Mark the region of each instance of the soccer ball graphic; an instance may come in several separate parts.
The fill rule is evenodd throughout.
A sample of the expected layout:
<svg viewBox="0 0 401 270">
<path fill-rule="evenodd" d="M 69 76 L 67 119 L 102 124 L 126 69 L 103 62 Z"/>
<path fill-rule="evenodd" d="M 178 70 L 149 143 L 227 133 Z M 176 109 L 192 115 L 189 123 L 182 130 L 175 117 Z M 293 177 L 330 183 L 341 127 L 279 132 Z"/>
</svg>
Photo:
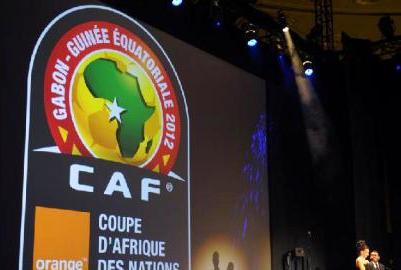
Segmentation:
<svg viewBox="0 0 401 270">
<path fill-rule="evenodd" d="M 155 86 L 141 66 L 128 56 L 112 50 L 103 50 L 94 53 L 85 58 L 78 66 L 74 74 L 70 94 L 70 103 L 74 126 L 81 140 L 89 152 L 95 157 L 137 166 L 145 166 L 157 151 L 160 144 L 163 127 L 162 114 L 160 102 Z"/>
</svg>

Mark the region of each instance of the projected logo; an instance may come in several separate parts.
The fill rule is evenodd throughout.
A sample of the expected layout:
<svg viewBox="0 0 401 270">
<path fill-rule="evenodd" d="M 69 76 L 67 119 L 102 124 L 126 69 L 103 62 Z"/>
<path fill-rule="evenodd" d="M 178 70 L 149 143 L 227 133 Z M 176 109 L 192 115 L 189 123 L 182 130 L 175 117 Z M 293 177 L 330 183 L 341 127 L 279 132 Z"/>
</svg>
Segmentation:
<svg viewBox="0 0 401 270">
<path fill-rule="evenodd" d="M 97 21 L 79 24 L 62 36 L 51 53 L 46 69 L 44 87 L 45 91 L 44 100 L 48 124 L 57 146 L 62 153 L 92 157 L 148 168 L 153 171 L 168 174 L 176 161 L 181 135 L 181 125 L 179 107 L 171 77 L 157 55 L 145 41 L 119 25 L 108 22 Z"/>
</svg>

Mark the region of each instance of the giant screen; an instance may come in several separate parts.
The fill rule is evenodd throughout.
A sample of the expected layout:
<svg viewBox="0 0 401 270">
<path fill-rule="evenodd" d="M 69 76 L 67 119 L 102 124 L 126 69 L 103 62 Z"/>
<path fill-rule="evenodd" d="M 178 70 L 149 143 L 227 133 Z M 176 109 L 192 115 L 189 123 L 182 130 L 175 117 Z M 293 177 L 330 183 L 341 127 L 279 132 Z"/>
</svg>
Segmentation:
<svg viewBox="0 0 401 270">
<path fill-rule="evenodd" d="M 19 263 L 19 270 L 28 269 L 171 270 L 239 269 L 243 270 L 270 269 L 269 201 L 268 196 L 265 81 L 184 43 L 117 10 L 101 5 L 78 5 L 59 11 L 43 28 L 32 51 L 27 80 L 26 130 Z"/>
</svg>

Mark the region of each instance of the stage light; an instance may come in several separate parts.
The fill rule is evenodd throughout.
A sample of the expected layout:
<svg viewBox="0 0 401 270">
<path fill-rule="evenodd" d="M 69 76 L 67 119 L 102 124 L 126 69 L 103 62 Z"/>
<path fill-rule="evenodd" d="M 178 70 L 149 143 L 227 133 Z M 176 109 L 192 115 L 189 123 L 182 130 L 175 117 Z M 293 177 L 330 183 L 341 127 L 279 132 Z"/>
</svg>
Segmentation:
<svg viewBox="0 0 401 270">
<path fill-rule="evenodd" d="M 287 19 L 285 13 L 281 10 L 279 10 L 278 13 L 278 23 L 280 27 L 281 27 L 283 32 L 288 32 L 289 30 Z"/>
<path fill-rule="evenodd" d="M 302 63 L 304 68 L 304 74 L 309 77 L 313 75 L 314 71 L 313 67 L 313 63 L 311 61 L 307 60 Z"/>
<path fill-rule="evenodd" d="M 171 2 L 173 6 L 180 6 L 182 4 L 183 0 L 172 0 L 172 2 Z"/>
<path fill-rule="evenodd" d="M 262 32 L 264 31 L 250 22 L 247 18 L 243 17 L 238 17 L 240 18 L 237 18 L 234 24 L 242 33 L 245 43 L 249 47 L 255 47 L 261 40 L 261 39 L 265 37 Z"/>
<path fill-rule="evenodd" d="M 395 68 L 397 72 L 400 72 L 401 70 L 401 64 L 396 64 Z"/>
<path fill-rule="evenodd" d="M 270 34 L 268 40 L 268 44 L 269 44 L 271 49 L 276 53 L 279 54 L 279 55 L 284 53 L 285 49 L 285 42 L 283 39 L 282 35 Z"/>
<path fill-rule="evenodd" d="M 245 37 L 247 44 L 249 47 L 253 47 L 257 45 L 258 41 L 258 38 L 256 28 L 252 23 L 248 23 L 246 26 L 245 31 Z"/>
<path fill-rule="evenodd" d="M 250 47 L 252 47 L 256 46 L 258 42 L 257 41 L 257 40 L 253 38 L 247 41 L 247 45 Z"/>
<path fill-rule="evenodd" d="M 307 68 L 305 71 L 305 75 L 309 77 L 313 75 L 314 71 L 312 68 Z"/>
<path fill-rule="evenodd" d="M 212 0 L 210 6 L 210 16 L 212 23 L 214 27 L 219 28 L 222 26 L 223 22 L 223 18 L 224 12 L 219 0 Z"/>
</svg>

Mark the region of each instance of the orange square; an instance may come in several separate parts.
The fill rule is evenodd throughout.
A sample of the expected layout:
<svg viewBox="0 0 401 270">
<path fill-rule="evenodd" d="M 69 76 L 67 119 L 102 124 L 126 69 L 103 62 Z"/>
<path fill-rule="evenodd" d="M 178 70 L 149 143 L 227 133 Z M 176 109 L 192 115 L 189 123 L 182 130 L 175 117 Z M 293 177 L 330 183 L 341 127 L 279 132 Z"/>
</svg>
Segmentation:
<svg viewBox="0 0 401 270">
<path fill-rule="evenodd" d="M 35 214 L 34 242 L 33 263 L 33 270 L 67 269 L 88 270 L 89 258 L 90 222 L 90 213 L 77 211 L 40 207 L 35 207 Z"/>
</svg>

